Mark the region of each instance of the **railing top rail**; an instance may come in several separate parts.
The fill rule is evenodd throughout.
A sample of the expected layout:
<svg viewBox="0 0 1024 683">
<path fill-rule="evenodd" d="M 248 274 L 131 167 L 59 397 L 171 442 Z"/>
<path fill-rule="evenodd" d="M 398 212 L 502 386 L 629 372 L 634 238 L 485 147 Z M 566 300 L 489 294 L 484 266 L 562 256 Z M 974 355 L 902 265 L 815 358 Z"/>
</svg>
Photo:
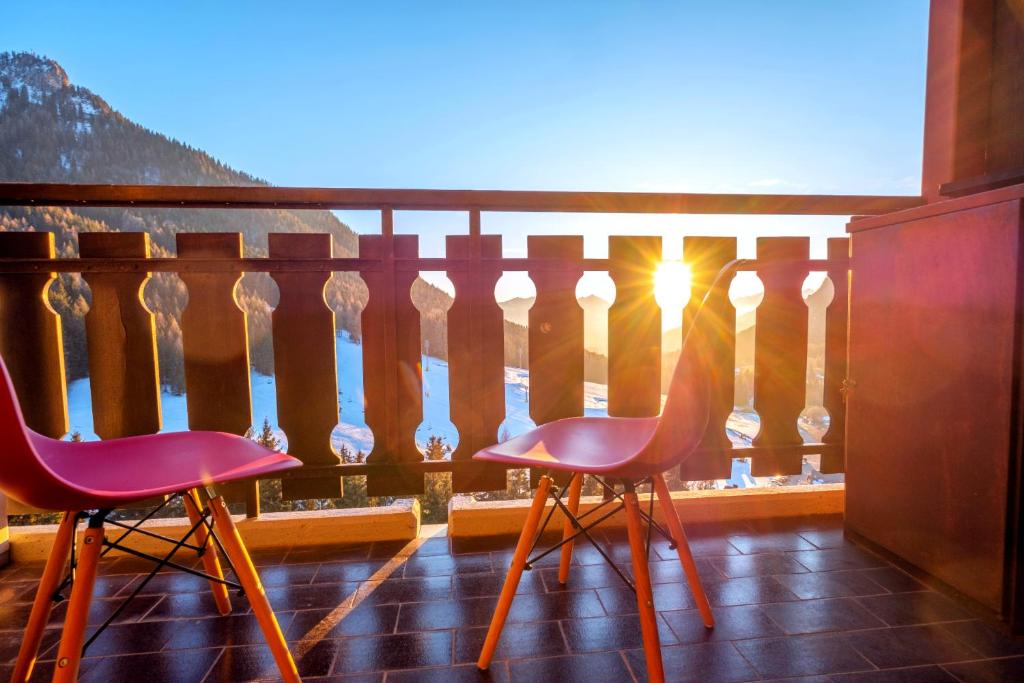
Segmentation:
<svg viewBox="0 0 1024 683">
<path fill-rule="evenodd" d="M 236 259 L 214 258 L 58 258 L 53 259 L 8 257 L 0 255 L 0 274 L 57 272 L 88 273 L 161 272 L 186 273 L 249 272 L 337 272 L 356 271 L 369 272 L 382 270 L 382 258 L 242 258 Z M 482 258 L 478 261 L 485 267 L 503 271 L 548 271 L 559 272 L 569 268 L 579 268 L 589 271 L 607 271 L 612 260 L 604 258 L 567 259 L 561 258 Z M 832 271 L 848 267 L 847 259 L 778 259 L 766 264 L 750 258 L 738 265 L 735 270 L 754 271 L 769 268 L 804 268 L 809 271 Z M 471 268 L 472 258 L 407 258 L 397 257 L 392 260 L 395 270 L 402 272 L 439 271 L 463 271 Z"/>
<path fill-rule="evenodd" d="M 170 208 L 269 209 L 364 209 L 511 212 L 701 214 L 818 215 L 876 215 L 920 206 L 925 202 L 921 196 L 746 194 L 536 191 L 322 188 L 303 187 L 126 185 L 23 183 L 0 183 L 0 205 Z"/>
</svg>

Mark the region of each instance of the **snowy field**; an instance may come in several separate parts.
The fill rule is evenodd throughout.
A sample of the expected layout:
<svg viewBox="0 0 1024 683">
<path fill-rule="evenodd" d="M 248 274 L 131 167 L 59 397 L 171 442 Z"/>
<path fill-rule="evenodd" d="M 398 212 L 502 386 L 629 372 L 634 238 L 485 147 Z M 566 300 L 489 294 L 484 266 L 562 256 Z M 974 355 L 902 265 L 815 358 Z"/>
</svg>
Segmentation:
<svg viewBox="0 0 1024 683">
<path fill-rule="evenodd" d="M 364 419 L 362 388 L 363 384 L 361 346 L 353 342 L 346 332 L 337 336 L 338 383 L 340 416 L 339 423 L 332 436 L 332 444 L 337 451 L 344 446 L 351 451 L 368 453 L 373 447 L 373 436 Z M 416 433 L 416 441 L 422 446 L 432 434 L 440 437 L 453 447 L 458 441 L 457 431 L 449 418 L 448 362 L 423 355 L 424 401 L 424 419 Z M 507 367 L 505 371 L 506 418 L 495 438 L 502 434 L 516 436 L 534 427 L 528 411 L 529 373 L 523 369 Z M 80 433 L 84 439 L 96 439 L 93 428 L 89 379 L 81 379 L 68 384 L 70 431 Z M 274 377 L 253 372 L 251 378 L 254 425 L 258 428 L 266 418 L 281 437 L 287 438 L 278 428 Z M 161 398 L 164 431 L 188 430 L 186 396 L 163 392 Z M 730 417 L 727 427 L 728 436 L 736 445 L 748 445 L 759 428 L 758 415 L 752 412 L 736 412 Z M 585 415 L 590 416 L 607 416 L 607 386 L 588 382 L 585 386 Z M 719 486 L 749 487 L 769 484 L 769 479 L 750 477 L 748 462 L 734 459 L 732 478 L 718 482 Z M 817 477 L 809 466 L 805 466 L 803 476 L 791 478 L 792 482 L 803 481 L 841 481 L 841 475 Z M 807 425 L 801 425 L 801 432 L 810 441 Z"/>
</svg>

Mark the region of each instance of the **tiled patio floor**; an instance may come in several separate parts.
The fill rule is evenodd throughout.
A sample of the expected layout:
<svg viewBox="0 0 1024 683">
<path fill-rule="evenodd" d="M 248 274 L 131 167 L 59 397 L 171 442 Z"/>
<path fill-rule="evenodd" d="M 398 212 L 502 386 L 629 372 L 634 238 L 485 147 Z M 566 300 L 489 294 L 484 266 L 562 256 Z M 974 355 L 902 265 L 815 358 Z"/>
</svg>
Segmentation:
<svg viewBox="0 0 1024 683">
<path fill-rule="evenodd" d="M 490 540 L 451 550 L 441 527 L 414 550 L 392 543 L 349 548 L 302 549 L 256 555 L 264 582 L 303 675 L 310 680 L 371 682 L 513 680 L 599 683 L 644 680 L 644 663 L 634 598 L 591 547 L 578 548 L 568 590 L 557 586 L 556 554 L 525 575 L 491 673 L 479 675 L 474 665 L 511 553 L 511 540 Z M 843 540 L 839 519 L 807 518 L 797 523 L 687 528 L 719 623 L 713 633 L 703 629 L 673 552 L 662 541 L 652 550 L 652 570 L 668 679 L 705 682 L 791 679 L 805 681 L 1024 681 L 1024 642 L 1005 638 L 956 604 L 866 551 Z M 157 577 L 119 621 L 88 650 L 82 681 L 239 681 L 274 677 L 274 668 L 243 598 L 235 598 L 235 615 L 218 617 L 203 579 L 170 572 Z M 0 571 L 0 678 L 9 678 L 39 567 L 24 565 Z M 92 618 L 99 621 L 140 578 L 138 561 L 117 558 L 104 565 Z M 48 630 L 37 680 L 49 680 L 58 630 Z M 628 565 L 629 551 L 623 538 L 613 537 L 614 558 Z M 56 628 L 64 606 L 57 606 L 53 624 Z"/>
</svg>

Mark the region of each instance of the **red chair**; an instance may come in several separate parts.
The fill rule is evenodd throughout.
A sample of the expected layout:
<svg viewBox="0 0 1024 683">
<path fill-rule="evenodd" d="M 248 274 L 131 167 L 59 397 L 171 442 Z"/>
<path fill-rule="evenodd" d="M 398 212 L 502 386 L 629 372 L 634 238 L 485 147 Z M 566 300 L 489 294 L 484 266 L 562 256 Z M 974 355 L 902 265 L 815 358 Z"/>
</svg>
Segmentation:
<svg viewBox="0 0 1024 683">
<path fill-rule="evenodd" d="M 52 605 L 66 587 L 72 588 L 57 657 L 53 681 L 75 681 L 84 648 L 87 619 L 100 557 L 115 548 L 152 561 L 157 566 L 125 602 L 132 599 L 162 567 L 168 566 L 208 578 L 220 614 L 231 612 L 228 587 L 244 590 L 284 680 L 299 681 L 297 670 L 252 562 L 222 498 L 206 493 L 206 486 L 273 474 L 302 465 L 298 459 L 265 448 L 242 436 L 213 432 L 168 433 L 84 443 L 57 441 L 32 432 L 25 424 L 9 374 L 0 359 L 0 429 L 6 438 L 3 465 L 0 469 L 0 491 L 14 499 L 40 509 L 65 512 L 41 578 L 12 677 L 13 682 L 25 683 L 30 677 Z M 173 547 L 165 557 L 155 557 L 125 546 L 122 542 L 130 533 L 147 533 L 138 523 L 126 524 L 110 517 L 112 510 L 156 496 L 170 496 L 146 518 L 180 496 L 192 525 L 181 541 L 168 540 Z M 201 555 L 204 573 L 174 561 L 174 555 L 185 546 Z M 232 567 L 238 582 L 225 580 L 217 553 L 218 547 Z M 104 526 L 126 529 L 112 542 L 105 537 Z M 88 522 L 77 554 L 75 549 L 78 523 Z M 94 633 L 89 643 L 119 614 L 119 609 Z M 70 570 L 64 578 L 70 554 Z"/>
<path fill-rule="evenodd" d="M 713 628 L 714 619 L 681 524 L 662 473 L 680 464 L 699 445 L 709 421 L 708 367 L 700 358 L 711 334 L 704 304 L 741 262 L 736 261 L 726 266 L 716 277 L 689 327 L 661 417 L 645 418 L 569 418 L 547 423 L 529 432 L 476 453 L 473 458 L 520 468 L 527 467 L 548 470 L 540 479 L 478 661 L 478 669 L 487 669 L 492 659 L 524 569 L 557 548 L 561 549 L 559 580 L 563 585 L 567 582 L 574 540 L 585 535 L 615 570 L 620 571 L 588 532 L 620 508 L 625 510 L 633 571 L 633 582 L 619 572 L 621 577 L 636 592 L 649 681 L 664 681 L 664 676 L 655 609 L 650 581 L 643 521 L 668 539 L 674 545 L 706 627 Z M 557 507 L 565 516 L 562 542 L 533 558 L 528 558 Z M 577 516 L 584 474 L 594 476 L 602 485 L 607 495 L 604 503 L 581 516 Z M 638 504 L 635 487 L 648 482 L 652 485 L 652 507 L 646 514 Z M 584 526 L 584 519 L 615 500 L 621 501 L 620 506 Z M 652 518 L 654 494 L 660 503 L 668 530 Z M 559 491 L 551 475 L 557 471 L 568 477 L 569 485 Z M 541 519 L 549 493 L 556 503 L 541 525 Z M 609 482 L 621 481 L 624 492 L 620 494 Z M 567 489 L 569 494 L 567 503 L 561 499 Z"/>
</svg>

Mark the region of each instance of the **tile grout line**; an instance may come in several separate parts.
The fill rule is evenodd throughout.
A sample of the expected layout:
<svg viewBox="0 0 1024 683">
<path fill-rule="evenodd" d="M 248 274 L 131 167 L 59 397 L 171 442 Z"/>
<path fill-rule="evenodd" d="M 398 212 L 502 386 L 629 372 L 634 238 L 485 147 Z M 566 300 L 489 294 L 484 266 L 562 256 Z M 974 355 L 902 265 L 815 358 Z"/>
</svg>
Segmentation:
<svg viewBox="0 0 1024 683">
<path fill-rule="evenodd" d="M 766 680 L 764 675 L 760 670 L 743 652 L 735 643 L 735 641 L 730 640 L 726 641 L 748 666 L 757 676 L 759 680 Z M 709 643 L 713 641 L 705 641 Z"/>
<path fill-rule="evenodd" d="M 617 653 L 625 666 L 626 670 L 630 675 L 633 683 L 639 683 L 639 677 L 637 672 L 633 670 L 633 668 L 630 663 L 625 650 L 618 650 Z"/>
</svg>

